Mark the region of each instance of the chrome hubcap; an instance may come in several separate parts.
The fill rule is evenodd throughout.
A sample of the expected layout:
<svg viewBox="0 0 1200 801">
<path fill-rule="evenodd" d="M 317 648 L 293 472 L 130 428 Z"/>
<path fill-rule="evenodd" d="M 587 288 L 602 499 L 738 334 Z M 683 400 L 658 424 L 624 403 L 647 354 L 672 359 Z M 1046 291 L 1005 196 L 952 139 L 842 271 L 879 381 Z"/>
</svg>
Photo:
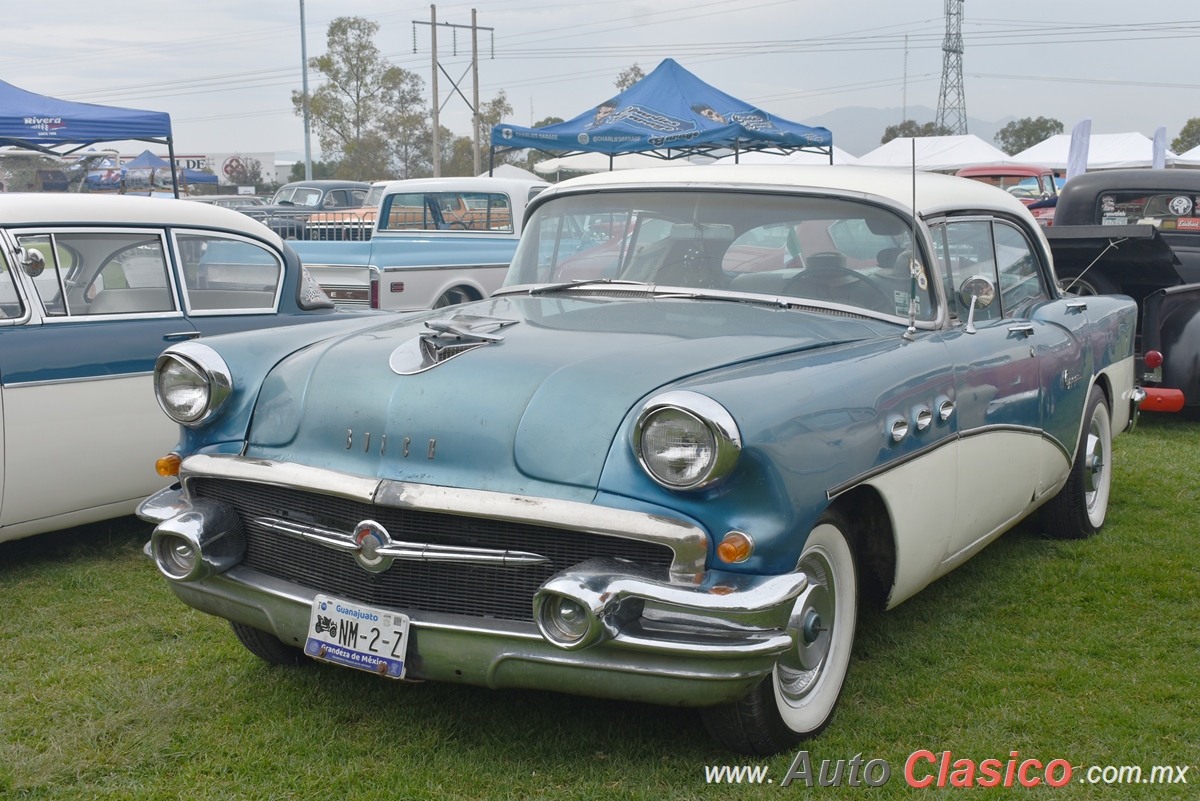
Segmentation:
<svg viewBox="0 0 1200 801">
<path fill-rule="evenodd" d="M 1085 491 L 1089 509 L 1094 505 L 1096 492 L 1100 488 L 1103 478 L 1106 465 L 1105 460 L 1104 446 L 1099 435 L 1099 426 L 1094 419 L 1090 427 L 1085 448 L 1084 475 Z"/>
<path fill-rule="evenodd" d="M 815 552 L 805 557 L 801 567 L 809 577 L 810 583 L 794 605 L 788 626 L 796 644 L 792 650 L 780 656 L 776 666 L 780 690 L 785 700 L 794 705 L 802 701 L 817 684 L 824 668 L 831 644 L 831 631 L 835 621 L 834 588 L 832 584 L 832 572 L 827 561 L 822 554 Z"/>
</svg>

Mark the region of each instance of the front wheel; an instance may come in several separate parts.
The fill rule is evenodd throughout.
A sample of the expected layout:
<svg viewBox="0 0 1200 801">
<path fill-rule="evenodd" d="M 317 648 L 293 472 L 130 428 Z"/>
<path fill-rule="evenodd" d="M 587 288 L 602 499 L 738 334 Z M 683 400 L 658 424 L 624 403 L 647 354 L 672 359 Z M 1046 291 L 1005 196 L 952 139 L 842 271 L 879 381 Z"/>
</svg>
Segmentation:
<svg viewBox="0 0 1200 801">
<path fill-rule="evenodd" d="M 784 751 L 803 739 L 819 734 L 831 720 L 848 671 L 856 624 L 858 593 L 857 570 L 846 522 L 839 513 L 829 509 L 818 521 L 805 544 L 798 566 L 809 578 L 809 585 L 794 603 L 787 629 L 795 638 L 789 650 L 780 655 L 772 672 L 743 700 L 701 711 L 704 723 L 711 736 L 725 748 L 746 754 L 769 755 Z"/>
<path fill-rule="evenodd" d="M 1055 497 L 1046 503 L 1041 512 L 1042 527 L 1046 536 L 1053 539 L 1084 539 L 1098 532 L 1105 522 L 1112 477 L 1112 437 L 1110 412 L 1102 390 L 1095 385 L 1091 391 L 1084 417 L 1083 429 L 1067 482 Z"/>
</svg>

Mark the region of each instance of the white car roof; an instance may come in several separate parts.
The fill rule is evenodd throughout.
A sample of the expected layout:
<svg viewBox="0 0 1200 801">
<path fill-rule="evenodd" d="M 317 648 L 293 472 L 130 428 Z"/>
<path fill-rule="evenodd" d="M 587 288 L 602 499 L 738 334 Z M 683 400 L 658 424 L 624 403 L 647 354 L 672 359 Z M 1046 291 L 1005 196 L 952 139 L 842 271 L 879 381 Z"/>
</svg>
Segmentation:
<svg viewBox="0 0 1200 801">
<path fill-rule="evenodd" d="M 264 225 L 239 212 L 209 203 L 181 202 L 173 198 L 65 193 L 0 193 L 0 225 L 37 225 L 82 224 L 119 225 L 136 223 L 177 226 L 193 226 L 226 229 L 265 240 L 278 247 L 282 246 L 281 238 Z"/>
<path fill-rule="evenodd" d="M 654 168 L 598 173 L 568 180 L 554 186 L 543 193 L 539 200 L 562 192 L 590 187 L 645 187 L 649 186 L 690 187 L 761 187 L 797 189 L 831 189 L 887 199 L 907 209 L 913 206 L 913 174 L 908 170 L 871 168 L 850 166 L 758 165 L 695 165 L 685 169 L 673 168 Z M 1008 212 L 1033 219 L 1023 204 L 1008 193 L 978 181 L 933 173 L 916 172 L 916 205 L 920 214 L 925 217 L 941 211 L 965 209 Z"/>
<path fill-rule="evenodd" d="M 522 197 L 533 187 L 549 187 L 549 182 L 507 178 L 462 176 L 458 177 L 425 178 L 401 180 L 387 182 L 385 191 L 389 194 L 409 192 L 428 191 L 486 192 L 503 192 Z"/>
</svg>

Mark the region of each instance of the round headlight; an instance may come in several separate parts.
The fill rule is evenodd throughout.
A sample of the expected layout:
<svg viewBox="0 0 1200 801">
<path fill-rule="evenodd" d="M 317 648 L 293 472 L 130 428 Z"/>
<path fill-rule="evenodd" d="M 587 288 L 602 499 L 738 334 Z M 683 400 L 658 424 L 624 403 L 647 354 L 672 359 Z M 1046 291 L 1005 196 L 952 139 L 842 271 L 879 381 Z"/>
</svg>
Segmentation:
<svg viewBox="0 0 1200 801">
<path fill-rule="evenodd" d="M 227 365 L 211 347 L 195 342 L 187 342 L 173 346 L 160 356 L 156 362 L 154 382 L 156 395 L 161 408 L 173 420 L 181 424 L 191 426 L 199 425 L 217 413 L 224 405 L 232 391 L 232 380 Z"/>
<path fill-rule="evenodd" d="M 187 362 L 174 357 L 167 357 L 159 373 L 156 388 L 160 404 L 169 417 L 180 423 L 189 423 L 198 420 L 208 408 L 211 395 L 211 388 L 207 379 L 197 368 Z"/>
<path fill-rule="evenodd" d="M 686 487 L 695 485 L 709 470 L 715 457 L 715 437 L 702 420 L 687 412 L 674 408 L 664 408 L 651 413 L 644 421 L 641 440 L 643 458 L 649 472 L 661 482 L 673 487 Z"/>
<path fill-rule="evenodd" d="M 685 490 L 709 486 L 730 472 L 736 463 L 741 451 L 740 435 L 731 415 L 720 404 L 708 397 L 690 391 L 673 391 L 653 398 L 645 404 L 634 429 L 634 445 L 637 457 L 649 476 L 658 483 L 670 489 Z"/>
</svg>

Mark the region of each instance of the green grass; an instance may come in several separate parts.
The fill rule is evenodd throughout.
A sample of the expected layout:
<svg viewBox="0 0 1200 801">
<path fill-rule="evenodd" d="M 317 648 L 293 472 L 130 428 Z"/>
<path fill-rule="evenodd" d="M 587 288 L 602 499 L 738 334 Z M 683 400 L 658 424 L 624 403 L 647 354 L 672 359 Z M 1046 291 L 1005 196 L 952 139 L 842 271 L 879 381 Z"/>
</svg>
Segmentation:
<svg viewBox="0 0 1200 801">
<path fill-rule="evenodd" d="M 433 684 L 396 684 L 354 671 L 314 664 L 299 669 L 271 668 L 240 648 L 225 622 L 191 610 L 176 599 L 141 551 L 150 527 L 128 519 L 0 544 L 0 798 L 67 799 L 355 799 L 489 798 L 518 799 L 816 797 L 825 798 L 972 797 L 1003 792 L 1055 798 L 1194 798 L 1200 778 L 1200 529 L 1196 513 L 1200 492 L 1200 425 L 1146 415 L 1136 433 L 1118 438 L 1110 518 L 1103 534 L 1084 542 L 1049 542 L 1025 524 L 891 613 L 864 612 L 843 702 L 828 731 L 807 745 L 814 759 L 888 759 L 893 777 L 884 788 L 779 788 L 793 754 L 762 761 L 724 753 L 710 743 L 694 711 L 525 692 Z M 1060 757 L 1076 765 L 1192 765 L 1187 786 L 1070 785 L 1060 790 L 911 790 L 902 779 L 904 759 L 921 748 L 976 760 L 1006 759 L 1012 749 L 1045 762 Z M 775 785 L 707 785 L 704 765 L 766 764 Z"/>
</svg>

